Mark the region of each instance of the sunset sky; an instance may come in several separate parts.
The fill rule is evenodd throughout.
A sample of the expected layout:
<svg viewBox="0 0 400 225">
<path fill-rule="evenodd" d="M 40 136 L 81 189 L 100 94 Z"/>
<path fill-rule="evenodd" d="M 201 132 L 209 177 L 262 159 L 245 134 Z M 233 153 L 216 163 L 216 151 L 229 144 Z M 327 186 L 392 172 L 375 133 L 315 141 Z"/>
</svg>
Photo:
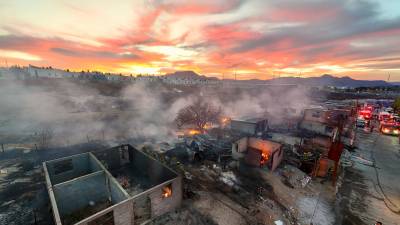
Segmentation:
<svg viewBox="0 0 400 225">
<path fill-rule="evenodd" d="M 257 78 L 264 79 L 280 76 L 316 76 L 326 73 L 342 76 L 350 76 L 356 79 L 387 79 L 391 74 L 391 81 L 400 81 L 400 0 L 309 0 L 305 1 L 297 0 L 138 0 L 5 0 L 0 2 L 0 66 L 17 64 L 22 65 L 52 66 L 64 69 L 81 70 L 92 70 L 130 74 L 158 74 L 179 70 L 192 70 L 205 75 L 230 78 L 236 73 L 239 79 Z"/>
</svg>

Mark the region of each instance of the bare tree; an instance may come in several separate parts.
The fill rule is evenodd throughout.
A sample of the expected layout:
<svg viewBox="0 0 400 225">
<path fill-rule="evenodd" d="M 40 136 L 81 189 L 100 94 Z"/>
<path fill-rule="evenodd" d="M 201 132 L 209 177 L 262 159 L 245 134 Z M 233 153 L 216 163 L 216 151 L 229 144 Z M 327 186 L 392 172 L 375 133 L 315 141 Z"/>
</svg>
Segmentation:
<svg viewBox="0 0 400 225">
<path fill-rule="evenodd" d="M 176 123 L 179 128 L 185 125 L 194 125 L 200 132 L 204 133 L 207 124 L 212 123 L 218 123 L 221 115 L 221 110 L 215 107 L 211 104 L 202 100 L 198 100 L 190 105 L 180 110 L 175 120 Z"/>
<path fill-rule="evenodd" d="M 0 143 L 1 141 L 0 145 L 2 154 L 3 153 L 5 152 L 4 143 L 3 144 L 4 138 L 1 137 L 0 139 Z M 5 126 L 8 122 L 10 120 L 0 120 L 0 127 L 1 127 Z M 0 135 L 1 136 L 1 134 Z"/>
<path fill-rule="evenodd" d="M 43 127 L 36 133 L 38 146 L 39 149 L 45 149 L 49 148 L 51 141 L 53 137 L 54 132 L 52 131 L 54 130 L 49 127 Z"/>
</svg>

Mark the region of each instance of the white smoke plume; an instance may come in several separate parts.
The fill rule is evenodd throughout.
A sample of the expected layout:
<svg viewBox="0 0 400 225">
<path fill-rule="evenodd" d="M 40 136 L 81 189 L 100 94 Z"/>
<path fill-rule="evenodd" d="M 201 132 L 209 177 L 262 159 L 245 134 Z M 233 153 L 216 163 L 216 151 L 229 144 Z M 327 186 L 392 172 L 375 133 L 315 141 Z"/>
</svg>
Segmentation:
<svg viewBox="0 0 400 225">
<path fill-rule="evenodd" d="M 96 140 L 101 140 L 114 143 L 122 143 L 131 140 L 141 140 L 146 141 L 153 140 L 158 142 L 169 141 L 175 138 L 175 128 L 174 119 L 181 109 L 193 103 L 198 98 L 203 98 L 221 108 L 226 116 L 234 118 L 242 118 L 257 117 L 262 114 L 268 113 L 273 121 L 283 121 L 287 115 L 283 112 L 289 108 L 299 111 L 309 105 L 309 99 L 306 91 L 300 88 L 289 88 L 273 92 L 267 87 L 258 88 L 254 91 L 237 91 L 233 89 L 225 92 L 219 88 L 208 88 L 178 91 L 176 87 L 172 88 L 161 84 L 147 84 L 138 82 L 124 85 L 116 85 L 105 82 L 101 83 L 61 79 L 24 81 L 0 80 L 0 137 L 3 143 L 32 142 L 42 128 L 49 128 L 54 132 L 53 139 L 53 145 L 66 145 Z"/>
</svg>

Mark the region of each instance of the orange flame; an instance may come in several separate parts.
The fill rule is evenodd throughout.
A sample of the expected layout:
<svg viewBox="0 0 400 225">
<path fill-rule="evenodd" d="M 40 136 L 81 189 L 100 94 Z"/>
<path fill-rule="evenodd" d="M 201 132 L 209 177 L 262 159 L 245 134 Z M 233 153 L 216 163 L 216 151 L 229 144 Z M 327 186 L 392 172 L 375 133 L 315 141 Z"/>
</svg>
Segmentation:
<svg viewBox="0 0 400 225">
<path fill-rule="evenodd" d="M 222 117 L 221 120 L 221 125 L 226 126 L 228 124 L 231 119 L 228 117 Z"/>
<path fill-rule="evenodd" d="M 208 123 L 204 125 L 203 128 L 203 129 L 207 130 L 212 128 L 212 125 L 209 123 Z"/>
<path fill-rule="evenodd" d="M 162 196 L 165 198 L 170 197 L 172 194 L 172 189 L 170 185 L 168 185 L 164 187 L 163 186 L 162 191 L 163 191 Z"/>
<path fill-rule="evenodd" d="M 264 166 L 265 162 L 266 164 L 269 158 L 269 154 L 266 152 L 262 152 L 261 157 L 261 162 L 260 162 L 262 166 L 263 164 Z"/>
<path fill-rule="evenodd" d="M 192 129 L 191 130 L 190 129 L 188 133 L 190 134 L 188 135 L 194 135 L 202 133 L 198 130 Z"/>
</svg>

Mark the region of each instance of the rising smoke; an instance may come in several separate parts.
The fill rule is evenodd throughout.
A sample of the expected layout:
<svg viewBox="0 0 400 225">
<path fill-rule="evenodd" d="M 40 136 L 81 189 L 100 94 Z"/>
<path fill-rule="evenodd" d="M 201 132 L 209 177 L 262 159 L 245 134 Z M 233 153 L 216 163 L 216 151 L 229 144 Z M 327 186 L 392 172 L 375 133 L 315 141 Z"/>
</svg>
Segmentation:
<svg viewBox="0 0 400 225">
<path fill-rule="evenodd" d="M 105 94 L 103 89 L 108 87 L 104 83 L 97 87 L 94 81 L 89 86 L 87 81 L 83 81 L 60 79 L 53 79 L 42 83 L 39 79 L 33 82 L 29 81 L 4 80 L 0 81 L 0 134 L 4 142 L 14 143 L 32 142 L 42 129 L 52 129 L 53 145 L 67 145 L 97 140 L 101 140 L 114 143 L 123 143 L 134 140 L 151 141 L 159 142 L 170 141 L 175 138 L 175 128 L 174 119 L 181 109 L 193 103 L 196 99 L 201 98 L 221 108 L 225 115 L 234 118 L 248 118 L 268 114 L 275 121 L 283 121 L 287 115 L 283 113 L 287 108 L 294 109 L 298 112 L 309 104 L 309 99 L 306 91 L 300 88 L 292 88 L 271 92 L 267 86 L 251 91 L 237 91 L 233 89 L 223 93 L 217 88 L 207 88 L 181 91 L 161 84 L 153 84 L 137 83 L 115 86 Z"/>
</svg>

